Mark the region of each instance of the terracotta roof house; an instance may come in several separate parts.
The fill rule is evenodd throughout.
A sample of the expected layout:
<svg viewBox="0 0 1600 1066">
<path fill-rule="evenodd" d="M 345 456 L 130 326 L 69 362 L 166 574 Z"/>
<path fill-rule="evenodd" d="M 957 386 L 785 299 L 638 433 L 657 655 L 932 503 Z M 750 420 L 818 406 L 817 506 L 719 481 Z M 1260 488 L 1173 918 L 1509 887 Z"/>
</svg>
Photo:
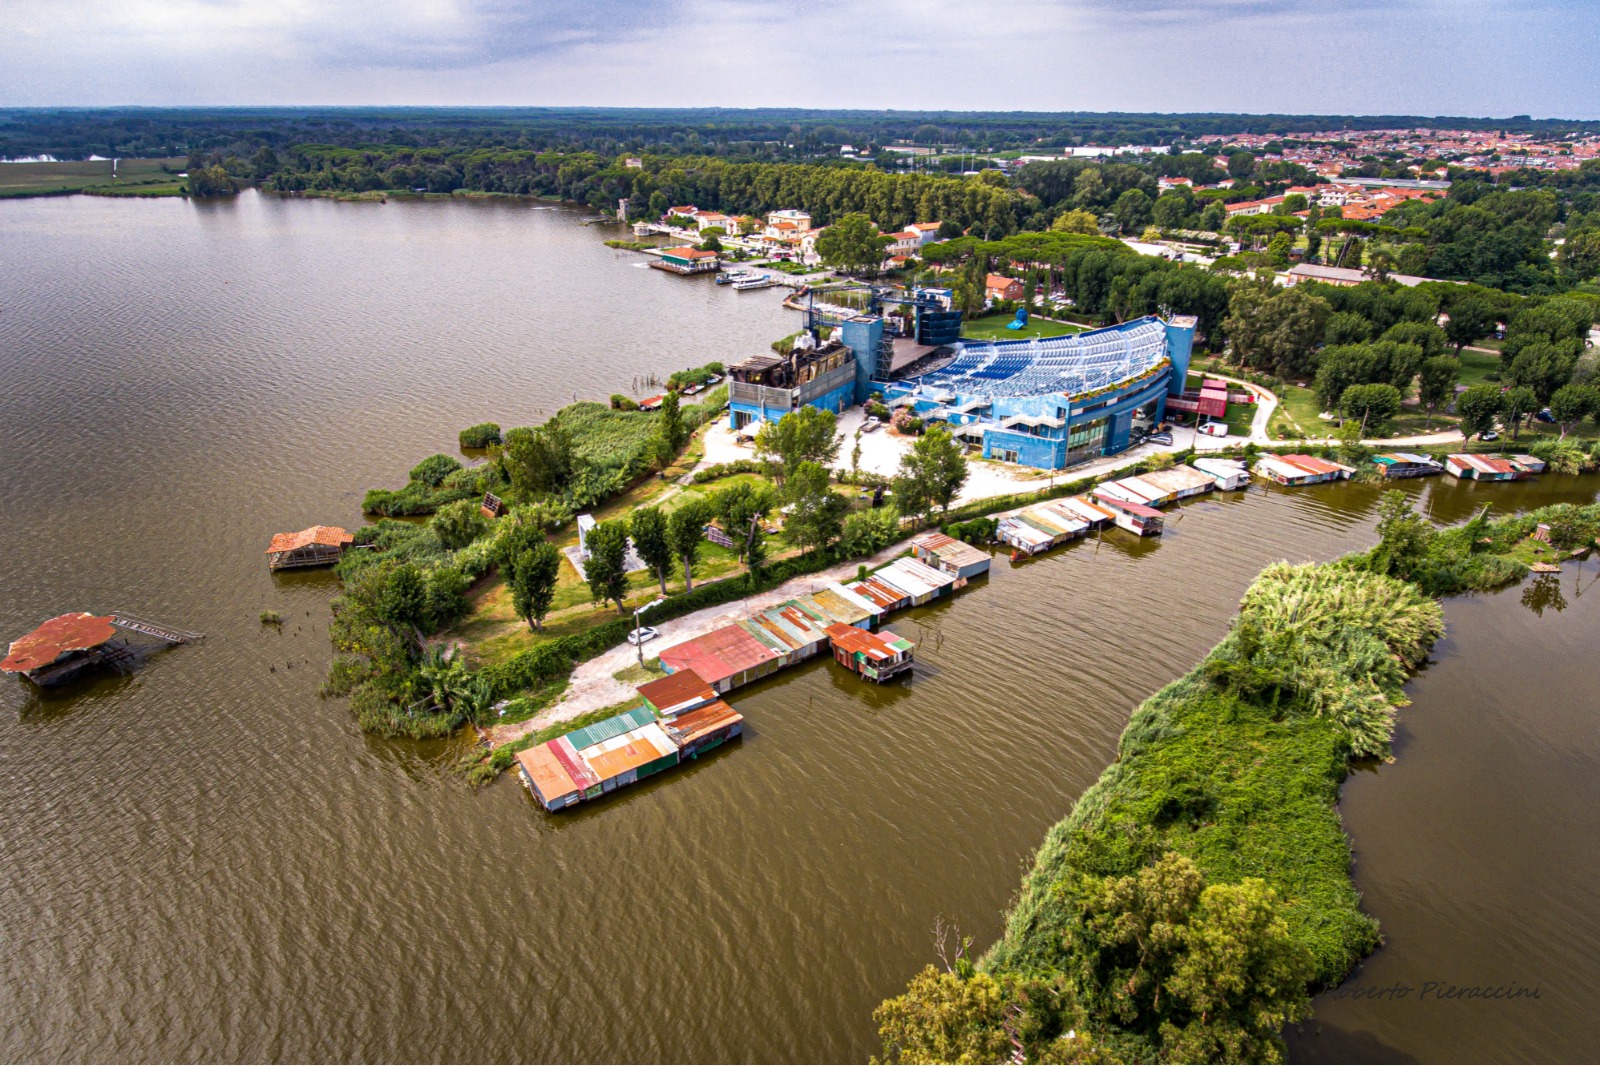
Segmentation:
<svg viewBox="0 0 1600 1066">
<path fill-rule="evenodd" d="M 345 548 L 353 542 L 354 537 L 342 528 L 318 525 L 293 533 L 281 533 L 274 535 L 267 549 L 269 568 L 273 570 L 310 566 L 329 565 L 338 562 Z"/>
<path fill-rule="evenodd" d="M 996 274 L 988 274 L 985 280 L 985 289 L 988 296 L 997 300 L 1019 300 L 1023 298 L 1025 291 L 1024 283 L 1018 279 Z"/>
</svg>

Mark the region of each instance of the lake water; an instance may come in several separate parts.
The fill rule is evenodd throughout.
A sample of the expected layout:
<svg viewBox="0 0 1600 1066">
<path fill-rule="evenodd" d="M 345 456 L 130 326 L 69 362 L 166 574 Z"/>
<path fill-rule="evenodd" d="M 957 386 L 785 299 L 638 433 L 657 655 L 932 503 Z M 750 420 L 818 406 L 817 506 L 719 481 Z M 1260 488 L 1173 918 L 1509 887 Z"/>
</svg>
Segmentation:
<svg viewBox="0 0 1600 1066">
<path fill-rule="evenodd" d="M 355 526 L 364 489 L 400 483 L 407 467 L 477 420 L 528 423 L 576 397 L 601 397 L 685 366 L 751 354 L 796 325 L 773 292 L 738 293 L 644 269 L 569 210 L 515 202 L 347 204 L 245 196 L 229 204 L 55 198 L 0 205 L 0 634 L 10 639 L 65 609 L 125 610 L 207 633 L 205 642 L 158 656 L 138 672 L 42 699 L 18 682 L 0 685 L 0 1050 L 5 1059 L 862 1060 L 875 1049 L 870 1010 L 931 957 L 931 925 L 944 916 L 987 945 L 1041 835 L 1104 768 L 1131 708 L 1214 645 L 1251 577 L 1271 560 L 1326 559 L 1370 540 L 1377 489 L 1354 485 L 1212 498 L 1183 508 L 1158 542 L 1107 536 L 1013 568 L 1004 561 L 957 598 L 893 622 L 921 645 L 911 684 L 874 689 L 821 660 L 735 694 L 747 737 L 716 755 L 559 818 L 542 813 L 512 776 L 476 792 L 447 771 L 453 748 L 364 738 L 342 705 L 315 696 L 328 659 L 329 574 L 267 575 L 262 552 L 270 533 L 322 522 Z M 1593 647 L 1600 596 L 1567 573 L 1565 610 L 1531 614 L 1516 591 L 1451 603 L 1451 634 L 1403 715 L 1397 763 L 1353 778 L 1345 805 L 1366 898 L 1391 940 L 1356 978 L 1543 981 L 1546 997 L 1498 1017 L 1327 997 L 1295 1048 L 1301 1056 L 1570 1057 L 1598 1049 L 1580 994 L 1596 980 L 1593 880 L 1594 698 L 1580 649 Z M 1594 496 L 1594 481 L 1552 478 L 1532 486 L 1410 485 L 1440 520 L 1458 520 L 1487 500 L 1506 508 Z M 257 624 L 267 607 L 287 616 L 281 634 Z"/>
</svg>

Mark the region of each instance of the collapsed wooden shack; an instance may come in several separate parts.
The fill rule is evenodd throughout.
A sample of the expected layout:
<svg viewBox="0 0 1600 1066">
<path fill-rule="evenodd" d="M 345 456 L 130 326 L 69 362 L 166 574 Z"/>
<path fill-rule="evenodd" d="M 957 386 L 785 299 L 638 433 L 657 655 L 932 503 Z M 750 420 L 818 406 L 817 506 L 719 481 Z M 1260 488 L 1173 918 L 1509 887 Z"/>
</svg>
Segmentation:
<svg viewBox="0 0 1600 1066">
<path fill-rule="evenodd" d="M 87 669 L 103 666 L 122 667 L 129 665 L 151 648 L 192 642 L 201 639 L 201 635 L 138 619 L 121 613 L 99 616 L 86 612 L 70 612 L 48 620 L 23 637 L 10 643 L 6 657 L 0 663 L 0 671 L 20 676 L 41 687 L 62 684 L 77 677 Z M 137 637 L 151 638 L 138 644 Z"/>
<path fill-rule="evenodd" d="M 266 551 L 270 570 L 330 565 L 337 563 L 345 550 L 354 540 L 353 535 L 338 527 L 317 525 L 294 533 L 279 533 L 274 535 Z"/>
</svg>

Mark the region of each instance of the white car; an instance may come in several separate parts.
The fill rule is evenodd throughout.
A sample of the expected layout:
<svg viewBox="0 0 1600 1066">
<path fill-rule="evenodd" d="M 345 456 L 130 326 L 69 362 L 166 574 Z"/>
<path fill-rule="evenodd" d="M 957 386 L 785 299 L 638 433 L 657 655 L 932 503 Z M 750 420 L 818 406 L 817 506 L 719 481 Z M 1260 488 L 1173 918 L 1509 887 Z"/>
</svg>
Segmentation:
<svg viewBox="0 0 1600 1066">
<path fill-rule="evenodd" d="M 1226 423 L 1218 422 L 1209 422 L 1198 427 L 1198 432 L 1215 437 L 1227 437 L 1229 432 Z"/>
<path fill-rule="evenodd" d="M 659 631 L 654 627 L 645 626 L 634 630 L 627 636 L 628 644 L 636 646 L 641 645 L 660 636 Z"/>
</svg>

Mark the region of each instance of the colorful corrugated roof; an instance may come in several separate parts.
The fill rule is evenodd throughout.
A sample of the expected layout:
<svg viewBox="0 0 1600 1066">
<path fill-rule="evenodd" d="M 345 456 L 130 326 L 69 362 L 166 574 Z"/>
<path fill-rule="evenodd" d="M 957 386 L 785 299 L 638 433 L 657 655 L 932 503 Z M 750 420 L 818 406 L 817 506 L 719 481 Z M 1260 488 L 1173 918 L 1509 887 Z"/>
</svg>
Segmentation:
<svg viewBox="0 0 1600 1066">
<path fill-rule="evenodd" d="M 1126 501 L 1113 497 L 1104 497 L 1103 501 L 1106 507 L 1144 518 L 1161 518 L 1163 513 L 1147 505 L 1130 501 Z"/>
<path fill-rule="evenodd" d="M 831 585 L 799 598 L 800 602 L 814 609 L 828 621 L 854 625 L 873 617 L 879 612 L 870 602 L 845 590 L 843 586 Z"/>
<path fill-rule="evenodd" d="M 613 717 L 573 731 L 563 737 L 574 749 L 580 751 L 593 745 L 628 732 L 655 721 L 655 715 L 648 707 L 640 706 Z"/>
<path fill-rule="evenodd" d="M 546 747 L 580 789 L 586 790 L 600 783 L 593 770 L 565 737 L 561 737 L 546 743 Z"/>
<path fill-rule="evenodd" d="M 911 543 L 936 555 L 942 560 L 960 568 L 979 563 L 989 563 L 989 555 L 965 542 L 936 531 L 930 531 L 913 538 Z"/>
<path fill-rule="evenodd" d="M 116 634 L 112 616 L 95 616 L 86 612 L 62 614 L 47 621 L 25 636 L 10 643 L 7 657 L 0 664 L 0 671 L 25 673 L 53 663 L 67 653 L 86 650 L 102 645 Z"/>
<path fill-rule="evenodd" d="M 543 799 L 552 800 L 575 791 L 582 791 L 582 787 L 574 780 L 547 743 L 518 752 L 516 756 L 518 762 Z"/>
<path fill-rule="evenodd" d="M 637 687 L 636 691 L 657 710 L 661 711 L 698 701 L 708 701 L 715 698 L 715 690 L 692 669 L 682 669 L 667 676 Z"/>
<path fill-rule="evenodd" d="M 1279 457 L 1284 461 L 1316 474 L 1341 473 L 1354 473 L 1353 468 L 1331 461 L 1312 456 L 1300 454 L 1287 454 Z"/>
<path fill-rule="evenodd" d="M 680 746 L 686 746 L 711 733 L 743 721 L 743 717 L 723 701 L 718 700 L 680 716 L 668 726 L 668 732 Z"/>
<path fill-rule="evenodd" d="M 1088 522 L 1092 524 L 1104 523 L 1114 518 L 1114 514 L 1102 506 L 1094 502 L 1087 496 L 1080 495 L 1067 498 L 1060 501 L 1062 505 Z"/>
<path fill-rule="evenodd" d="M 846 587 L 858 595 L 871 601 L 879 607 L 889 611 L 904 602 L 910 596 L 907 592 L 877 580 L 873 576 L 864 581 L 849 583 Z"/>
<path fill-rule="evenodd" d="M 637 729 L 608 739 L 585 749 L 580 753 L 600 780 L 604 781 L 662 758 L 677 755 L 678 747 L 659 725 L 652 722 Z"/>
<path fill-rule="evenodd" d="M 675 671 L 686 668 L 693 670 L 712 685 L 780 657 L 778 653 L 736 624 L 732 624 L 665 650 L 659 655 L 662 663 Z"/>
<path fill-rule="evenodd" d="M 876 633 L 843 624 L 836 624 L 828 627 L 827 634 L 834 647 L 852 654 L 860 654 L 875 661 L 894 658 L 900 653 L 912 650 L 913 643 L 887 631 Z"/>
</svg>

